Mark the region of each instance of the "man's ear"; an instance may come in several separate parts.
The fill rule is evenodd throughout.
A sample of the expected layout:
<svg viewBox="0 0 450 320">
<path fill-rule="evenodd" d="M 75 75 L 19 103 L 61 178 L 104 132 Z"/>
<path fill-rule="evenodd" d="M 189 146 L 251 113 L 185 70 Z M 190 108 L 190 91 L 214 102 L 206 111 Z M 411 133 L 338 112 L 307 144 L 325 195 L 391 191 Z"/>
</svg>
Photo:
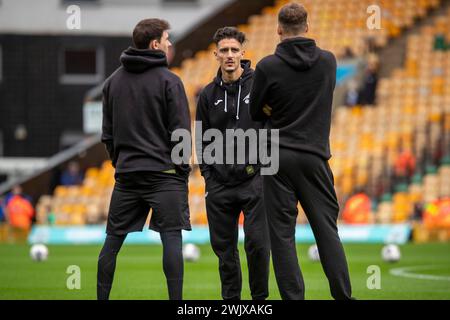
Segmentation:
<svg viewBox="0 0 450 320">
<path fill-rule="evenodd" d="M 241 54 L 242 58 L 243 58 L 245 54 L 245 50 L 241 50 Z"/>
<path fill-rule="evenodd" d="M 218 59 L 218 54 L 217 50 L 214 50 L 213 52 L 216 59 L 217 61 Z"/>
<path fill-rule="evenodd" d="M 159 44 L 157 40 L 155 39 L 156 40 L 152 40 L 149 44 L 149 49 L 154 50 L 160 49 L 159 48 Z"/>
<path fill-rule="evenodd" d="M 277 33 L 280 37 L 281 36 L 283 32 L 282 33 L 282 29 L 280 25 L 278 25 L 277 28 Z"/>
<path fill-rule="evenodd" d="M 307 22 L 305 29 L 305 33 L 307 33 L 309 30 L 309 22 Z"/>
</svg>

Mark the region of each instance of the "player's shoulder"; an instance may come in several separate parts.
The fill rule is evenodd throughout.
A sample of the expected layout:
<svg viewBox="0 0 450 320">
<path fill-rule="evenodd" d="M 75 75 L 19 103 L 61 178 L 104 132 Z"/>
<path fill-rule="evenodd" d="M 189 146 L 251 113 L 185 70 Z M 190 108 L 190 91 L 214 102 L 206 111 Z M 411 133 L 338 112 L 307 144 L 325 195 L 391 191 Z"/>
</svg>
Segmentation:
<svg viewBox="0 0 450 320">
<path fill-rule="evenodd" d="M 324 60 L 331 65 L 336 65 L 336 58 L 334 54 L 330 51 L 319 48 L 319 51 L 320 49 L 322 59 Z"/>
<path fill-rule="evenodd" d="M 209 83 L 200 90 L 199 96 L 202 100 L 206 101 L 210 100 L 210 99 L 213 94 L 214 88 L 215 90 L 215 85 L 214 81 L 212 81 Z"/>
<path fill-rule="evenodd" d="M 217 85 L 214 80 L 210 82 L 201 89 L 199 94 L 204 97 L 208 97 L 213 94 L 214 91 Z"/>
<path fill-rule="evenodd" d="M 171 83 L 182 83 L 182 81 L 180 77 L 169 69 L 165 67 L 161 67 L 160 70 L 159 70 L 164 79 L 168 80 Z"/>
<path fill-rule="evenodd" d="M 275 54 L 271 54 L 263 58 L 257 63 L 256 68 L 257 69 L 264 71 L 269 70 L 274 67 L 275 63 L 276 65 L 278 61 L 279 60 Z"/>
<path fill-rule="evenodd" d="M 115 79 L 117 79 L 124 70 L 123 66 L 119 66 L 111 75 L 104 80 L 103 85 L 103 89 L 108 88 Z"/>
<path fill-rule="evenodd" d="M 205 87 L 201 90 L 200 94 L 208 95 L 208 94 L 212 92 L 212 91 L 215 87 L 216 85 L 214 81 L 209 82 L 206 86 L 203 86 Z"/>
</svg>

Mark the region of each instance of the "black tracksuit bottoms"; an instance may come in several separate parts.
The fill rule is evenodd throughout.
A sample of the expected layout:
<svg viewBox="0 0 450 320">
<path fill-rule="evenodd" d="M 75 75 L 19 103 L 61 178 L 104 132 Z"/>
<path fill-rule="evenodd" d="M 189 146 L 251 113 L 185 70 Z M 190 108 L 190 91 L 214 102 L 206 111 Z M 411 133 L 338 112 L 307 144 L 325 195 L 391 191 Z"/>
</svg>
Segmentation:
<svg viewBox="0 0 450 320">
<path fill-rule="evenodd" d="M 345 254 L 337 231 L 337 222 L 339 207 L 334 187 L 334 177 L 327 161 L 316 154 L 280 148 L 279 169 L 277 175 L 263 176 L 264 195 L 269 227 L 274 270 L 278 286 L 282 299 L 297 300 L 304 299 L 305 295 L 304 283 L 297 256 L 295 237 L 296 218 L 298 214 L 297 203 L 299 201 L 306 214 L 316 240 L 322 265 L 329 282 L 331 293 L 334 299 L 351 299 L 351 286 Z"/>
<path fill-rule="evenodd" d="M 255 176 L 236 186 L 224 186 L 210 177 L 206 183 L 206 203 L 207 215 L 210 233 L 210 239 L 213 250 L 219 259 L 219 271 L 222 288 L 222 296 L 225 300 L 241 298 L 242 276 L 238 248 L 238 224 L 241 210 L 244 214 L 244 228 L 245 238 L 244 245 L 246 253 L 249 273 L 249 281 L 252 298 L 256 300 L 261 300 L 268 297 L 268 285 L 270 258 L 270 246 L 266 214 L 265 212 L 262 188 L 262 179 L 260 175 Z"/>
</svg>

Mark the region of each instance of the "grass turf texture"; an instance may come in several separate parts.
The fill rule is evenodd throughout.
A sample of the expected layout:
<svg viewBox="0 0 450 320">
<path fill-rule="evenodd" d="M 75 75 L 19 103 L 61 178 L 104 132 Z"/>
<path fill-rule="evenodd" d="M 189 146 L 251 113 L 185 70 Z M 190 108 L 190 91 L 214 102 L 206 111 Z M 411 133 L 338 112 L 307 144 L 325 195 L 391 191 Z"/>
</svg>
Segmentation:
<svg viewBox="0 0 450 320">
<path fill-rule="evenodd" d="M 409 244 L 401 246 L 402 258 L 399 262 L 390 264 L 382 261 L 380 254 L 382 245 L 357 244 L 345 245 L 352 282 L 354 296 L 360 299 L 450 299 L 450 243 L 435 243 L 431 244 Z M 97 258 L 101 246 L 49 246 L 49 259 L 44 262 L 34 262 L 29 258 L 29 245 L 0 245 L 0 299 L 96 299 L 96 280 Z M 156 245 L 125 245 L 119 255 L 111 299 L 167 299 L 166 286 L 161 262 L 162 248 Z M 202 255 L 197 263 L 185 263 L 184 299 L 221 299 L 217 259 L 208 244 L 200 246 Z M 298 245 L 299 259 L 305 281 L 307 299 L 331 299 L 328 285 L 320 263 L 311 262 L 307 257 L 308 244 Z M 388 271 L 393 268 L 431 266 L 411 273 L 442 276 L 448 280 L 429 280 L 394 276 Z M 65 272 L 69 265 L 78 265 L 81 270 L 81 290 L 68 290 L 65 284 L 70 275 Z M 369 265 L 378 265 L 381 270 L 381 289 L 369 290 L 366 285 L 367 279 L 370 275 L 366 272 Z M 243 299 L 250 299 L 246 261 L 243 247 L 240 245 L 241 262 L 243 273 Z M 270 299 L 280 299 L 274 275 L 271 268 L 270 283 Z"/>
</svg>

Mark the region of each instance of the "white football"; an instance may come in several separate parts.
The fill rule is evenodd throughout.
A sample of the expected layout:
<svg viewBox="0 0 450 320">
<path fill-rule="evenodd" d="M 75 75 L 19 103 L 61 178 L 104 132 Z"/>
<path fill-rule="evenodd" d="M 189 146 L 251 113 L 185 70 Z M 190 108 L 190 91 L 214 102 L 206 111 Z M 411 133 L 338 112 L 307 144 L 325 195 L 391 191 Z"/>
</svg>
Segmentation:
<svg viewBox="0 0 450 320">
<path fill-rule="evenodd" d="M 49 252 L 47 247 L 43 244 L 35 244 L 31 247 L 30 252 L 30 256 L 32 260 L 37 261 L 43 261 L 47 260 Z"/>
<path fill-rule="evenodd" d="M 385 262 L 395 262 L 399 261 L 401 257 L 401 253 L 399 248 L 397 245 L 393 244 L 388 244 L 383 247 L 381 252 L 382 258 Z"/>
<path fill-rule="evenodd" d="M 308 250 L 308 256 L 311 261 L 316 262 L 320 261 L 320 258 L 318 248 L 316 244 L 312 245 L 311 245 Z"/>
<path fill-rule="evenodd" d="M 183 259 L 189 262 L 195 262 L 199 260 L 200 256 L 200 251 L 199 247 L 194 244 L 190 243 L 188 243 L 183 246 Z"/>
</svg>

